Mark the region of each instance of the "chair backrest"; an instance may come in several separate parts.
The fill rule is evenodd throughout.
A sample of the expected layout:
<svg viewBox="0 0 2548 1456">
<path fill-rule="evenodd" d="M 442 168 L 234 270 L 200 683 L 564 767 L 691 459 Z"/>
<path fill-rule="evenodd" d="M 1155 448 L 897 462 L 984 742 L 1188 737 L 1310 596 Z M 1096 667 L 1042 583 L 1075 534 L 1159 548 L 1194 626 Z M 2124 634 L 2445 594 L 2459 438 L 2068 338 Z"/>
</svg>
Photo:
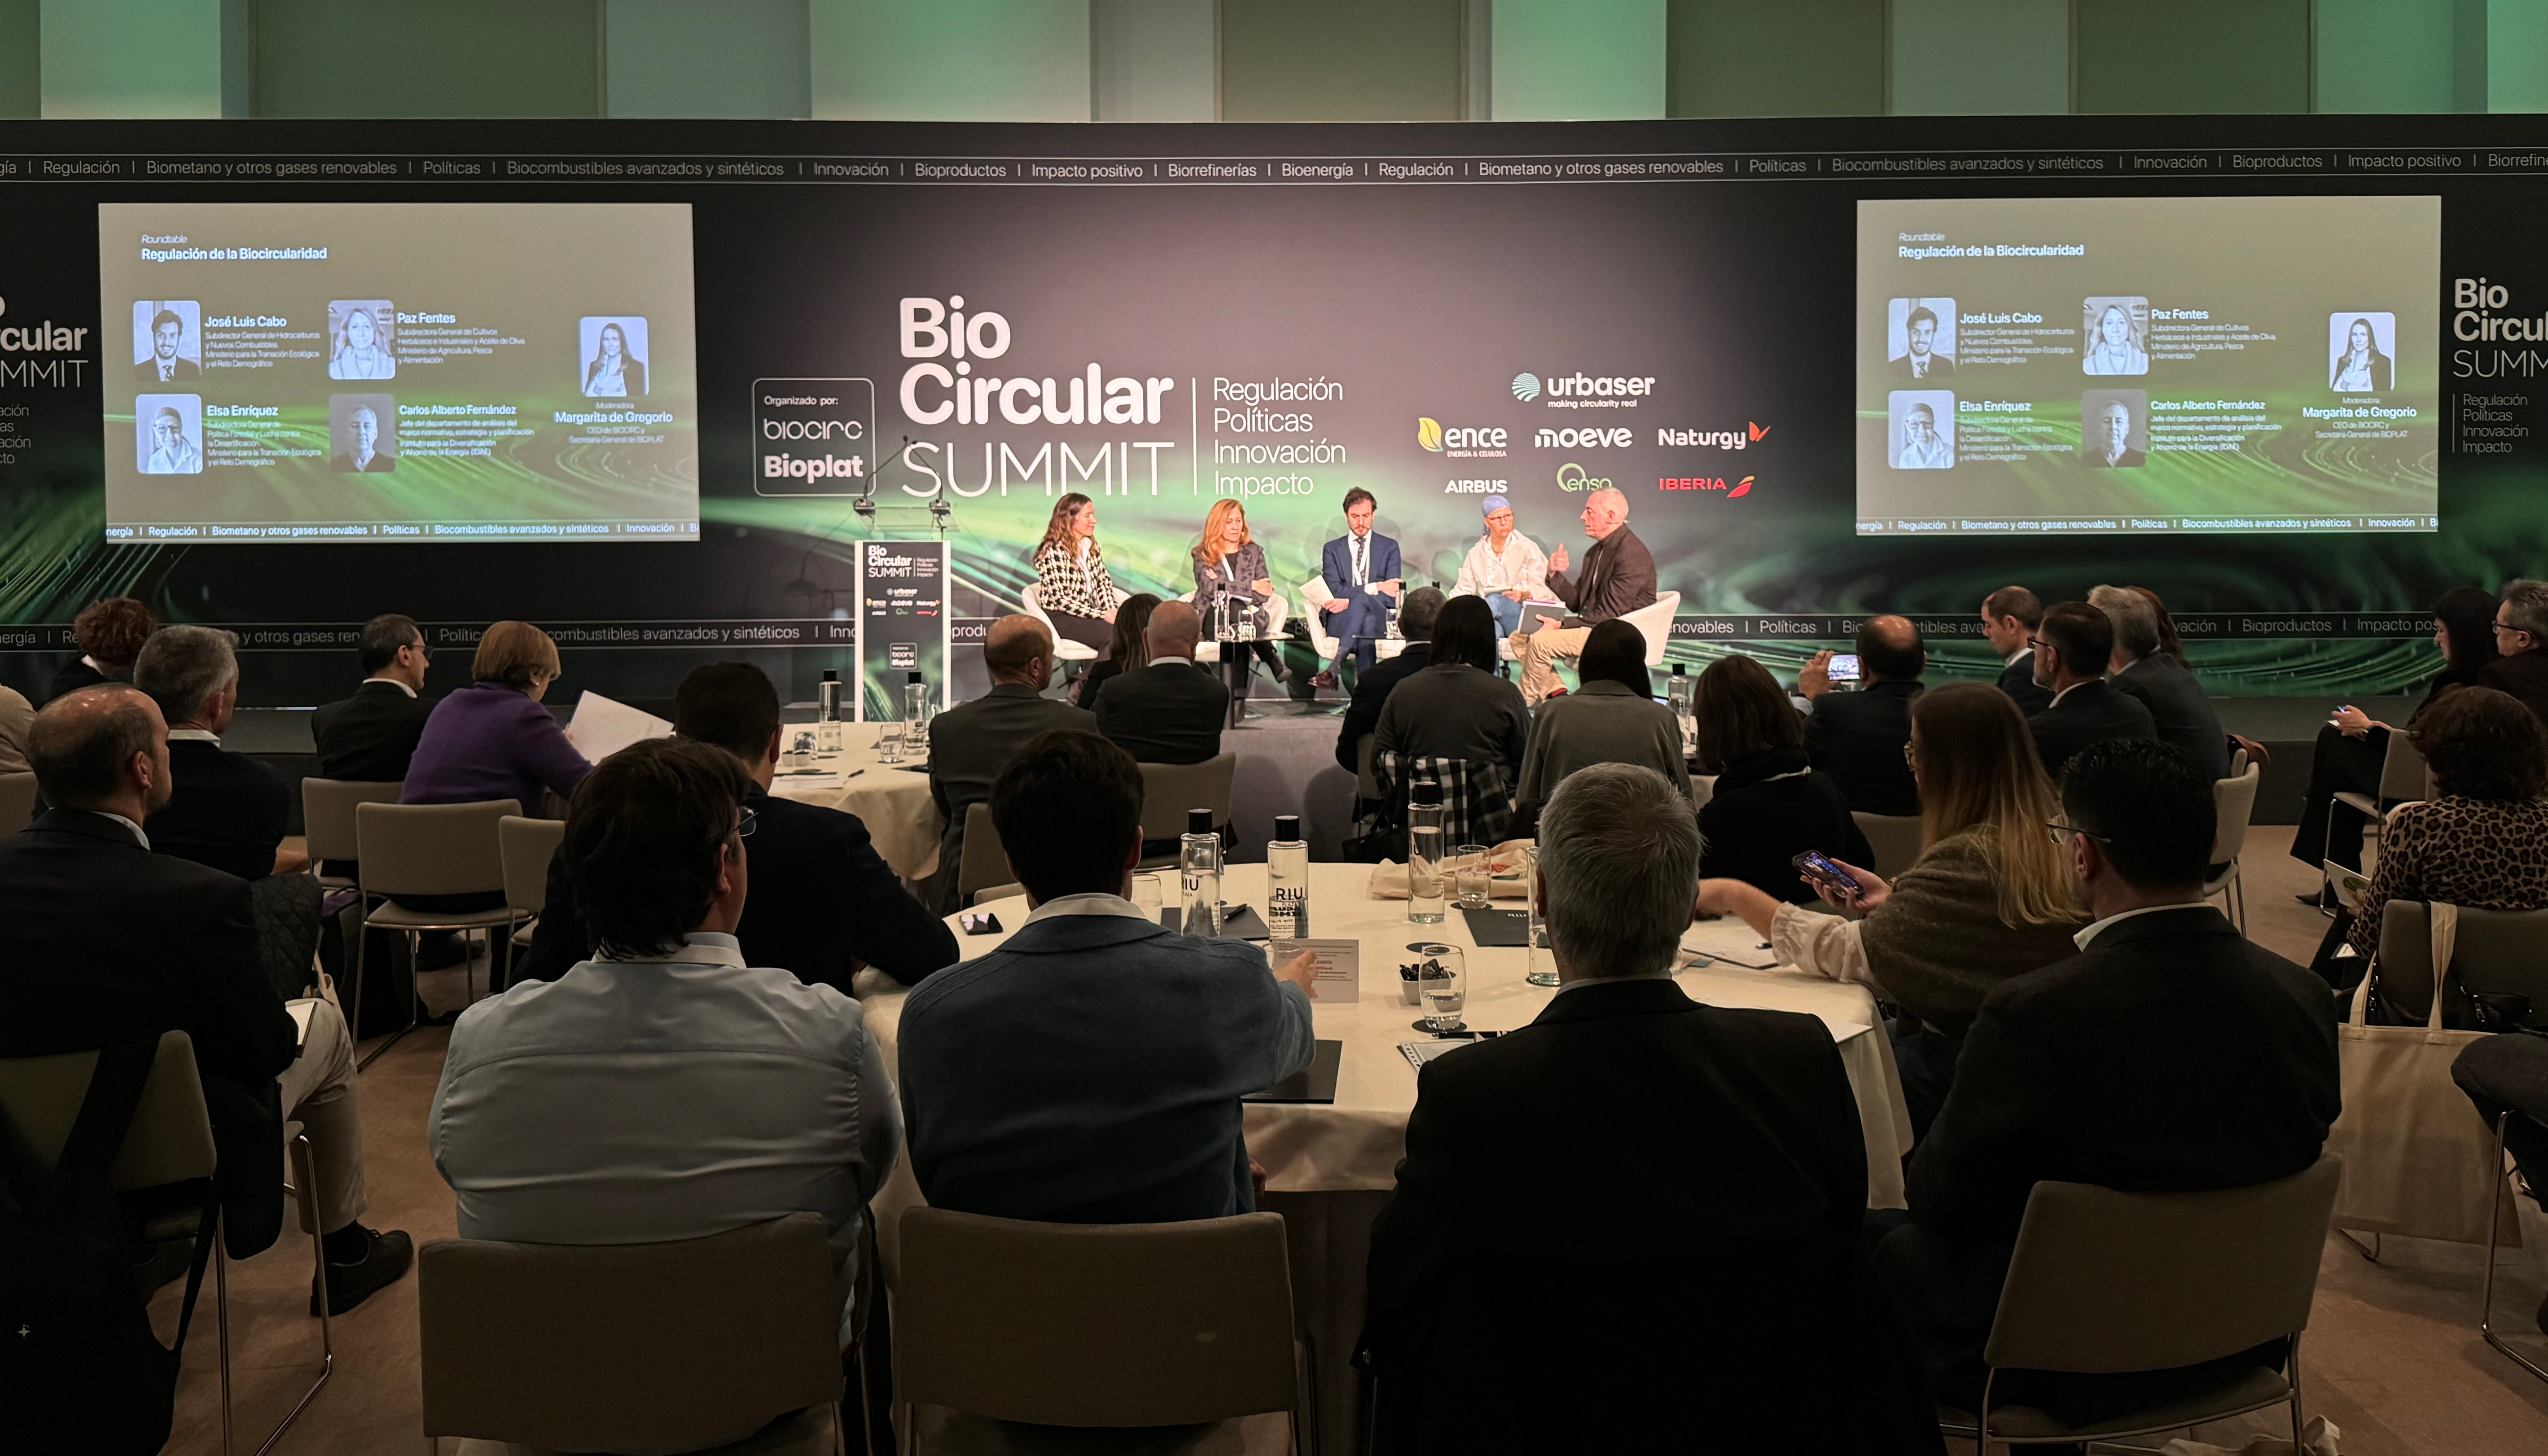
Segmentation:
<svg viewBox="0 0 2548 1456">
<path fill-rule="evenodd" d="M 505 887 L 499 824 L 502 818 L 519 814 L 518 802 L 510 798 L 459 804 L 412 805 L 377 802 L 359 802 L 355 810 L 361 885 L 368 895 L 425 895 L 502 892 Z"/>
<path fill-rule="evenodd" d="M 736 1441 L 781 1413 L 841 1399 L 843 1378 L 837 1342 L 842 1291 L 821 1216 L 801 1212 L 707 1237 L 657 1243 L 574 1246 L 446 1239 L 425 1244 L 417 1263 L 424 1432 L 570 1450 L 689 1450 Z"/>
<path fill-rule="evenodd" d="M 974 894 L 982 888 L 1010 881 L 1015 878 L 995 823 L 987 804 L 978 802 L 967 806 L 961 863 L 957 870 L 957 904 L 970 905 Z"/>
<path fill-rule="evenodd" d="M 2216 835 L 2210 864 L 2227 864 L 2239 857 L 2250 825 L 2261 774 L 2261 767 L 2250 763 L 2239 774 L 2215 781 Z"/>
<path fill-rule="evenodd" d="M 2461 990 L 2476 993 L 2522 993 L 2531 999 L 2530 1025 L 2548 1025 L 2548 960 L 2543 960 L 2543 938 L 2548 938 L 2548 910 L 2499 911 L 2463 906 L 2459 912 L 2450 967 L 2451 978 Z M 2380 994 L 2394 1013 L 2420 1022 L 2429 1016 L 2435 975 L 2431 960 L 2429 906 L 2422 900 L 2393 899 L 2383 903 L 2377 959 Z"/>
<path fill-rule="evenodd" d="M 509 813 L 499 820 L 499 841 L 507 904 L 512 908 L 536 914 L 544 910 L 549 870 L 565 832 L 565 821 L 529 818 Z"/>
<path fill-rule="evenodd" d="M 1853 810 L 1852 817 L 1868 842 L 1875 863 L 1868 865 L 1879 877 L 1890 880 L 1917 862 L 1922 849 L 1923 819 L 1919 816 L 1892 816 Z"/>
<path fill-rule="evenodd" d="M 2039 1181 L 2031 1194 L 1984 1355 L 1993 1367 L 2106 1374 L 2171 1369 L 2225 1356 L 2306 1328 L 2339 1179 L 2340 1159 L 2324 1152 L 2312 1167 L 2292 1176 L 2251 1187 L 2189 1193 L 2128 1193 L 2077 1183 Z"/>
<path fill-rule="evenodd" d="M 1663 665 L 1670 640 L 1671 626 L 1682 598 L 1681 592 L 1659 592 L 1656 601 L 1645 607 L 1626 614 L 1624 618 L 1637 627 L 1646 638 L 1646 667 L 1657 667 Z"/>
<path fill-rule="evenodd" d="M 31 772 L 0 774 L 0 835 L 15 834 L 31 821 L 38 790 L 36 775 Z"/>
<path fill-rule="evenodd" d="M 1185 833 L 1188 809 L 1210 808 L 1216 826 L 1229 822 L 1235 755 L 1225 752 L 1195 765 L 1140 764 L 1144 792 L 1141 810 L 1141 833 L 1144 840 L 1173 840 Z"/>
<path fill-rule="evenodd" d="M 1377 734 L 1367 734 L 1360 740 L 1357 751 L 1356 791 L 1358 798 L 1368 800 L 1380 798 L 1380 790 L 1374 775 L 1374 756 L 1377 751 Z"/>
<path fill-rule="evenodd" d="M 1283 1220 L 1267 1213 L 1169 1224 L 1095 1226 L 1029 1223 L 915 1207 L 902 1214 L 893 1337 L 898 1398 L 993 1418 L 1072 1426 L 1149 1426 L 1210 1422 L 1295 1407 L 1294 1320 Z"/>
<path fill-rule="evenodd" d="M 2383 802 L 2428 799 L 2431 795 L 2429 769 L 2423 757 L 2404 731 L 2391 731 L 2388 736 L 2378 793 Z"/>
<path fill-rule="evenodd" d="M 162 1034 L 130 1130 L 109 1174 L 118 1189 L 149 1188 L 213 1177 L 218 1158 L 188 1033 L 173 1030 Z M 58 1162 L 99 1058 L 95 1049 L 0 1060 L 0 1137 L 5 1137 L 12 1164 L 48 1171 Z"/>
<path fill-rule="evenodd" d="M 302 781 L 305 828 L 309 854 L 315 862 L 358 860 L 356 806 L 363 803 L 397 803 L 404 785 L 398 781 L 367 781 L 305 777 Z"/>
</svg>

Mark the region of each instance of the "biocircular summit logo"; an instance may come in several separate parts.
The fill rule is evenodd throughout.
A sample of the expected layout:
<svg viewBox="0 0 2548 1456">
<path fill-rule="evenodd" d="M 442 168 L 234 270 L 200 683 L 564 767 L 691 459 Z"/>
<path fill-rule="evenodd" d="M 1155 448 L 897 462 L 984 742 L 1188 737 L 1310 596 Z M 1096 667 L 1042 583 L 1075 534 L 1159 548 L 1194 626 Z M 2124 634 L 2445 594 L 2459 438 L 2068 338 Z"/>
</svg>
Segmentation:
<svg viewBox="0 0 2548 1456">
<path fill-rule="evenodd" d="M 1516 400 L 1523 403 L 1528 403 L 1536 398 L 1541 391 L 1541 383 L 1537 376 L 1527 371 L 1515 376 L 1511 383 L 1511 391 Z"/>
</svg>

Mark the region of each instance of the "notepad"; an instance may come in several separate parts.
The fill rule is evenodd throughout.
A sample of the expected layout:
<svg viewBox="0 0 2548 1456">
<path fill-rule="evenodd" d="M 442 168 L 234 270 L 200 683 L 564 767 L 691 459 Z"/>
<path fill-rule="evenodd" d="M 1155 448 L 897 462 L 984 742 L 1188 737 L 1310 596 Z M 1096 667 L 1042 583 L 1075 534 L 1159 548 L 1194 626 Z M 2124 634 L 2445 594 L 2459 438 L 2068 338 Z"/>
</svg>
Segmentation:
<svg viewBox="0 0 2548 1456">
<path fill-rule="evenodd" d="M 1309 1104 L 1330 1104 L 1334 1103 L 1343 1044 L 1340 1040 L 1318 1040 L 1315 1045 L 1314 1058 L 1308 1066 L 1262 1091 L 1242 1096 L 1242 1102 Z"/>
<path fill-rule="evenodd" d="M 1727 916 L 1716 920 L 1694 922 L 1685 929 L 1681 939 L 1682 951 L 1715 962 L 1755 969 L 1772 969 L 1778 963 L 1775 953 L 1743 921 L 1733 916 Z"/>
</svg>

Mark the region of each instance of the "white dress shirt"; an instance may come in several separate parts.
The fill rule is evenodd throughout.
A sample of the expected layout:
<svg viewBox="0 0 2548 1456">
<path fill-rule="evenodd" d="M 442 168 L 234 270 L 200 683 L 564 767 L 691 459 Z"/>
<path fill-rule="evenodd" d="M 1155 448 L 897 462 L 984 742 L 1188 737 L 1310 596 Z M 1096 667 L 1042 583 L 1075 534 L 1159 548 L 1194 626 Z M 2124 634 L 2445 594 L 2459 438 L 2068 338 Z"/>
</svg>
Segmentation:
<svg viewBox="0 0 2548 1456">
<path fill-rule="evenodd" d="M 2145 906 L 2126 911 L 2098 920 L 2079 931 L 2073 939 L 2079 950 L 2085 952 L 2106 929 L 2123 921 L 2147 914 L 2204 907 L 2209 902 L 2197 900 Z"/>
<path fill-rule="evenodd" d="M 1502 554 L 1494 549 L 1491 536 L 1481 536 L 1468 550 L 1450 594 L 1487 596 L 1518 589 L 1534 599 L 1547 598 L 1550 593 L 1546 584 L 1547 556 L 1535 543 L 1517 530 L 1507 537 Z"/>
</svg>

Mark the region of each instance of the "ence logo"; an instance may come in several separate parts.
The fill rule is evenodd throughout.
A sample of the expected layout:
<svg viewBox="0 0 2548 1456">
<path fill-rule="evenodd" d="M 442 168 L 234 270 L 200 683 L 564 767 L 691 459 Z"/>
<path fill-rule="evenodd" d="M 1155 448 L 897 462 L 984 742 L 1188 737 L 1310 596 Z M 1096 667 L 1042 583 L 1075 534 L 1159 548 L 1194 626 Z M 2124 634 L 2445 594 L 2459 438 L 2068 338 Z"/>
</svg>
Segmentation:
<svg viewBox="0 0 2548 1456">
<path fill-rule="evenodd" d="M 1511 383 L 1511 392 L 1518 402 L 1527 403 L 1535 399 L 1541 393 L 1541 382 L 1537 376 L 1527 371 L 1515 376 Z"/>
<path fill-rule="evenodd" d="M 1740 499 L 1752 492 L 1756 477 L 1746 476 L 1729 488 L 1727 480 L 1721 477 L 1664 478 L 1659 480 L 1659 488 L 1666 492 L 1721 492 L 1727 500 Z"/>
<path fill-rule="evenodd" d="M 1556 479 L 1557 486 L 1562 492 L 1579 493 L 1611 489 L 1613 483 L 1607 478 L 1590 477 L 1580 465 L 1570 462 L 1558 468 Z"/>
<path fill-rule="evenodd" d="M 1456 456 L 1502 455 L 1506 452 L 1508 431 L 1502 427 L 1445 426 L 1430 416 L 1418 416 L 1416 435 L 1417 441 L 1425 451 Z"/>
</svg>

